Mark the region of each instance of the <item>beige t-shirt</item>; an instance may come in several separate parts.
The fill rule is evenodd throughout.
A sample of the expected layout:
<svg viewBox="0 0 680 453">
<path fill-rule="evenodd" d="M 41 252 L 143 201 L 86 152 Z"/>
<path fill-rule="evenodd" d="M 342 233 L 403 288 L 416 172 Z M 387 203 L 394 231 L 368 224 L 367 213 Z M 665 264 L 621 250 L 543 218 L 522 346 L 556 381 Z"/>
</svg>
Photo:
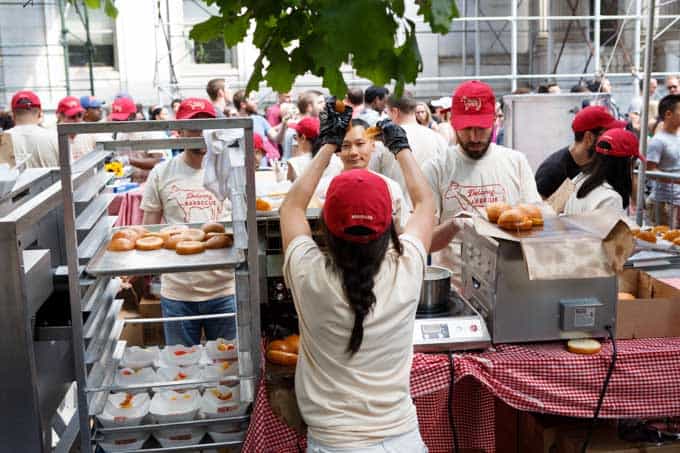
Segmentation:
<svg viewBox="0 0 680 453">
<path fill-rule="evenodd" d="M 17 165 L 23 162 L 26 162 L 26 168 L 54 167 L 59 167 L 59 156 L 57 135 L 54 130 L 47 129 L 37 125 L 18 125 L 4 132 L 12 136 L 12 140 L 14 153 Z"/>
<path fill-rule="evenodd" d="M 83 156 L 94 150 L 96 146 L 97 136 L 94 134 L 77 134 L 72 140 L 69 136 L 69 139 L 72 161 L 75 161 L 79 159 Z"/>
<path fill-rule="evenodd" d="M 496 202 L 503 202 L 513 205 L 521 203 L 541 204 L 541 198 L 537 190 L 533 173 L 524 154 L 492 143 L 484 156 L 478 160 L 471 159 L 465 155 L 458 145 L 450 148 L 447 152 L 432 159 L 424 164 L 423 171 L 433 190 L 440 224 L 462 211 L 471 211 L 475 208 L 484 215 L 484 206 Z M 433 261 L 440 265 L 448 268 L 456 275 L 460 275 L 460 242 L 454 239 L 449 248 L 440 251 L 433 255 Z"/>
<path fill-rule="evenodd" d="M 230 220 L 230 206 L 228 201 L 222 202 L 203 187 L 204 169 L 198 170 L 190 167 L 184 162 L 183 153 L 174 158 L 158 165 L 152 170 L 145 186 L 144 193 L 140 207 L 144 211 L 157 212 L 161 211 L 167 224 L 192 223 Z M 209 271 L 163 274 L 161 278 L 161 296 L 171 299 L 182 301 L 203 301 L 234 294 L 234 273 L 230 270 Z"/>
<path fill-rule="evenodd" d="M 311 152 L 288 159 L 287 164 L 291 166 L 295 172 L 295 177 L 296 179 L 300 177 L 312 162 L 313 158 Z M 322 180 L 325 178 L 332 178 L 341 172 L 343 168 L 342 162 L 336 154 L 332 155 L 329 163 L 322 176 Z"/>
<path fill-rule="evenodd" d="M 328 266 L 327 258 L 310 236 L 299 236 L 292 241 L 286 251 L 283 271 L 286 283 L 291 290 L 298 315 L 300 332 L 300 349 L 295 378 L 295 386 L 298 405 L 312 437 L 329 446 L 360 447 L 379 442 L 385 437 L 403 434 L 418 428 L 417 415 L 410 394 L 409 382 L 413 353 L 413 334 L 415 315 L 424 274 L 426 255 L 422 242 L 412 236 L 402 235 L 403 255 L 399 256 L 391 246 L 388 250 L 383 263 L 375 278 L 374 291 L 376 303 L 365 319 L 363 342 L 358 352 L 351 357 L 346 350 L 354 322 L 354 313 L 347 301 L 339 278 Z"/>
<path fill-rule="evenodd" d="M 421 169 L 422 169 L 425 163 L 437 156 L 447 152 L 448 145 L 443 137 L 432 130 L 418 124 L 405 124 L 400 126 L 405 130 L 413 156 Z M 399 164 L 393 154 L 382 145 L 377 145 L 369 163 L 369 168 L 374 171 L 390 178 L 398 183 L 405 195 L 405 199 L 410 211 L 411 205 L 410 200 L 408 197 L 408 190 Z"/>
<path fill-rule="evenodd" d="M 586 180 L 588 175 L 580 172 L 573 180 L 575 187 L 574 191 L 570 196 L 565 206 L 564 215 L 576 215 L 591 212 L 597 209 L 607 209 L 619 211 L 623 213 L 623 201 L 621 196 L 611 185 L 606 182 L 595 188 L 582 198 L 577 198 L 578 191 Z"/>
</svg>

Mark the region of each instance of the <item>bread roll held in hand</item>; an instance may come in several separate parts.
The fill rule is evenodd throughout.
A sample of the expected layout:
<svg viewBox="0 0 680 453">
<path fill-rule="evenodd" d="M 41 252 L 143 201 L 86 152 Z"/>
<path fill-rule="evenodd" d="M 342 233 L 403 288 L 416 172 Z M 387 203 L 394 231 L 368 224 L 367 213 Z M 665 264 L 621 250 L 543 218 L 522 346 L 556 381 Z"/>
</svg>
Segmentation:
<svg viewBox="0 0 680 453">
<path fill-rule="evenodd" d="M 532 222 L 530 218 L 520 210 L 514 208 L 505 211 L 501 213 L 497 221 L 499 227 L 503 229 L 514 231 L 524 231 L 532 229 Z"/>
<path fill-rule="evenodd" d="M 527 215 L 532 222 L 532 226 L 536 227 L 544 225 L 543 215 L 539 207 L 535 205 L 527 204 L 521 204 L 516 207 L 521 211 L 526 215 Z"/>
</svg>

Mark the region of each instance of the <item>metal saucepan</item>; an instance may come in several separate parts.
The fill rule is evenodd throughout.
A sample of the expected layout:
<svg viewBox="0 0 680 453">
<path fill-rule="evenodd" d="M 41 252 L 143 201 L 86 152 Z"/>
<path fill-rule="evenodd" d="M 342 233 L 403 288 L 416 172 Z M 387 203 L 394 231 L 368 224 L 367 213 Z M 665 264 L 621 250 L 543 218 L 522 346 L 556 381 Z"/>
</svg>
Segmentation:
<svg viewBox="0 0 680 453">
<path fill-rule="evenodd" d="M 417 313 L 435 313 L 444 311 L 447 309 L 451 283 L 450 280 L 452 273 L 446 268 L 434 266 L 427 266 L 425 270 L 425 274 L 421 292 L 420 300 L 417 309 Z"/>
</svg>

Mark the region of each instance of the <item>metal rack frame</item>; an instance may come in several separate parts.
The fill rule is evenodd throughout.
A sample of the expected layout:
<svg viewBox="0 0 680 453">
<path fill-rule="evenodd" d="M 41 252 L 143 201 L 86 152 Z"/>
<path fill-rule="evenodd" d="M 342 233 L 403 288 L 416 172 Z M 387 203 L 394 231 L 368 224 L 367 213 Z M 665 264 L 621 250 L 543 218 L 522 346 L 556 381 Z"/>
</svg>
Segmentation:
<svg viewBox="0 0 680 453">
<path fill-rule="evenodd" d="M 242 267 L 236 268 L 236 281 L 237 323 L 239 343 L 239 377 L 241 384 L 242 400 L 254 398 L 260 370 L 260 335 L 258 246 L 255 199 L 255 166 L 253 150 L 253 124 L 250 118 L 231 118 L 170 121 L 144 121 L 60 124 L 58 128 L 59 149 L 64 208 L 64 225 L 68 274 L 75 373 L 77 384 L 78 416 L 81 452 L 92 451 L 92 433 L 91 417 L 102 403 L 102 399 L 113 386 L 106 380 L 117 367 L 126 344 L 117 339 L 126 321 L 114 319 L 100 354 L 92 360 L 86 360 L 87 347 L 81 310 L 84 304 L 95 307 L 101 304 L 95 298 L 97 294 L 87 294 L 90 298 L 83 303 L 79 283 L 82 270 L 78 253 L 75 202 L 68 136 L 74 134 L 108 133 L 119 132 L 125 133 L 184 129 L 193 130 L 218 129 L 243 129 L 245 133 L 245 155 L 248 247 L 245 262 L 247 269 Z M 156 149 L 190 144 L 203 143 L 203 138 L 188 140 L 129 140 L 123 145 L 143 149 Z M 197 446 L 154 449 L 142 451 L 181 451 L 197 448 Z M 105 319 L 111 319 L 116 307 L 115 301 L 109 301 Z M 211 448 L 235 444 L 235 442 L 211 443 L 200 448 Z M 198 384 L 177 381 L 177 383 L 163 383 L 168 387 Z M 106 276 L 99 276 L 97 285 L 108 285 Z M 238 417 L 228 417 L 221 421 L 238 421 Z M 170 318 L 159 318 L 152 321 L 169 322 Z M 159 387 L 157 383 L 141 386 L 145 388 Z M 162 429 L 164 424 L 155 424 L 153 429 Z M 197 420 L 194 424 L 204 424 L 205 421 Z M 244 385 L 244 381 L 250 381 L 250 385 Z M 98 382 L 91 382 L 93 376 Z"/>
</svg>

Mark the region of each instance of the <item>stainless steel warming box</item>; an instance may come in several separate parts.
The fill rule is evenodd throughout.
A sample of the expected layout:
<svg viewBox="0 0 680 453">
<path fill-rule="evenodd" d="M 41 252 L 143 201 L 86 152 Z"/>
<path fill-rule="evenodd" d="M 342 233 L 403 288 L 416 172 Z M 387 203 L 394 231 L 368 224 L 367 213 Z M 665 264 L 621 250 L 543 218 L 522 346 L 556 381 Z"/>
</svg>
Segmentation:
<svg viewBox="0 0 680 453">
<path fill-rule="evenodd" d="M 523 251 L 519 242 L 480 235 L 475 228 L 468 224 L 462 230 L 462 261 L 463 295 L 476 308 L 486 321 L 493 343 L 524 342 L 607 336 L 606 325 L 614 329 L 616 320 L 617 281 L 614 271 L 611 275 L 594 277 L 584 272 L 577 278 L 543 279 L 531 279 Z M 546 225 L 540 234 L 550 235 L 558 225 L 546 219 Z M 555 256 L 555 260 L 568 259 L 564 257 Z"/>
</svg>

